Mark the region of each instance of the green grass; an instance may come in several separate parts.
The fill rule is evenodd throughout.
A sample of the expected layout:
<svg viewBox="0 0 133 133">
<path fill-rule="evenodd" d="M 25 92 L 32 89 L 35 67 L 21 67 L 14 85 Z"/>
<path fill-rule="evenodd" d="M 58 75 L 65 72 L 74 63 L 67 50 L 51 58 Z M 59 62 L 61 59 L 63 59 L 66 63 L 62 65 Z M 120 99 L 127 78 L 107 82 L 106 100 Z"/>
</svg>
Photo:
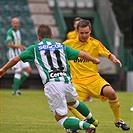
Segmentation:
<svg viewBox="0 0 133 133">
<path fill-rule="evenodd" d="M 4 89 L 2 89 L 1 98 L 1 113 L 0 111 L 1 117 L 1 128 L 0 133 L 65 133 L 64 129 L 58 125 L 58 124 L 55 120 L 48 106 L 47 99 L 44 95 L 43 90 L 21 90 L 22 94 L 22 96 L 15 96 L 11 95 L 12 90 Z M 84 102 L 88 105 L 92 112 L 94 116 L 98 119 L 100 123 L 98 127 L 97 128 L 97 133 L 121 133 L 125 132 L 120 129 L 115 127 L 113 121 L 114 123 L 114 118 L 111 110 L 107 101 L 104 103 L 97 99 L 93 99 L 93 101 L 91 102 Z M 117 92 L 121 106 L 121 113 L 122 119 L 128 123 L 131 127 L 131 129 L 126 132 L 130 133 L 133 133 L 133 112 L 130 112 L 130 107 L 133 106 L 133 93 L 121 92 Z M 71 112 L 69 112 L 68 115 L 71 116 Z M 81 133 L 85 133 L 85 131 L 81 131 Z"/>
</svg>

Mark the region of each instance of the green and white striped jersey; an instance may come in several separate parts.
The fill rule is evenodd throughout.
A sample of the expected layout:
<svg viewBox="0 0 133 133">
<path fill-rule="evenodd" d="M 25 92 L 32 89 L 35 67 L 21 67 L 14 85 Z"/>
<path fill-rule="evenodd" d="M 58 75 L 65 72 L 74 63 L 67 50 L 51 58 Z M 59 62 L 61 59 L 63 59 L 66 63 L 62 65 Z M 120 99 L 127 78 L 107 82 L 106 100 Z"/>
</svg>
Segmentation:
<svg viewBox="0 0 133 133">
<path fill-rule="evenodd" d="M 77 59 L 79 52 L 79 50 L 74 50 L 68 46 L 64 46 L 66 45 L 60 43 L 54 42 L 50 39 L 48 38 L 44 38 L 42 41 L 34 45 L 32 45 L 29 47 L 23 52 L 19 55 L 22 61 L 27 62 L 35 62 L 36 67 L 37 66 L 40 76 L 42 79 L 43 84 L 47 83 L 48 82 L 53 81 L 57 82 L 62 81 L 66 83 L 69 83 L 71 80 L 71 76 L 69 67 L 68 60 L 73 60 Z"/>
<path fill-rule="evenodd" d="M 10 28 L 7 32 L 7 36 L 6 40 L 7 44 L 9 42 L 14 44 L 15 45 L 21 45 L 21 35 L 19 30 L 15 31 L 14 32 L 13 28 Z M 8 54 L 9 59 L 10 59 L 20 54 L 21 52 L 21 50 L 17 48 L 16 49 L 12 48 L 9 47 Z"/>
</svg>

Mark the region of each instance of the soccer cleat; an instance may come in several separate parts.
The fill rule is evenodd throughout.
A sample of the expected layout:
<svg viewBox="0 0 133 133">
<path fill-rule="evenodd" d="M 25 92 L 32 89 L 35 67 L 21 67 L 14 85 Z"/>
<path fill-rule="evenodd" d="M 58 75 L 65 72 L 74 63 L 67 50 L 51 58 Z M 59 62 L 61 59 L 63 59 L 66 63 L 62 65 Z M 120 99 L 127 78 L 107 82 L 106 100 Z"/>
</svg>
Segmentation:
<svg viewBox="0 0 133 133">
<path fill-rule="evenodd" d="M 115 122 L 115 126 L 119 128 L 120 127 L 124 130 L 129 130 L 131 128 L 122 120 L 118 121 L 120 122 Z"/>
<path fill-rule="evenodd" d="M 91 124 L 90 126 L 86 131 L 86 133 L 95 133 L 96 131 L 96 130 L 95 126 Z"/>
<path fill-rule="evenodd" d="M 21 94 L 20 90 L 19 89 L 17 92 L 20 96 Z"/>
<path fill-rule="evenodd" d="M 19 96 L 21 95 L 21 93 L 18 89 L 18 91 L 12 93 L 12 95 Z"/>
</svg>

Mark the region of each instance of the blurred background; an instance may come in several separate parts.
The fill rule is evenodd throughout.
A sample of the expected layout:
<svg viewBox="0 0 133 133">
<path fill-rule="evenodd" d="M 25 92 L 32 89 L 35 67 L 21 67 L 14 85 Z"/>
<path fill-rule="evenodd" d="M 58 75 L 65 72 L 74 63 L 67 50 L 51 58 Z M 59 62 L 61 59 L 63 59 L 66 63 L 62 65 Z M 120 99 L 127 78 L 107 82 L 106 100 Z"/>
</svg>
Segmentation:
<svg viewBox="0 0 133 133">
<path fill-rule="evenodd" d="M 36 31 L 36 27 L 40 24 L 45 24 L 50 26 L 54 35 L 54 41 L 61 42 L 65 40 L 67 32 L 73 30 L 73 22 L 75 17 L 79 17 L 90 20 L 92 24 L 92 33 L 91 35 L 101 41 L 105 46 L 107 48 L 120 59 L 123 64 L 122 69 L 112 63 L 108 60 L 100 56 L 101 63 L 99 66 L 99 71 L 102 76 L 110 83 L 111 83 L 114 88 L 119 91 L 124 91 L 133 92 L 133 47 L 132 37 L 133 26 L 132 28 L 133 20 L 133 9 L 132 11 L 133 4 L 131 0 L 0 0 L 0 67 L 4 65 L 7 61 L 6 31 L 11 27 L 11 19 L 14 17 L 18 17 L 20 20 L 20 30 L 22 34 L 22 41 L 23 45 L 28 46 L 37 42 Z M 33 71 L 31 75 L 22 87 L 25 88 L 42 88 L 42 84 L 39 76 L 35 66 L 32 64 Z M 12 84 L 13 73 L 10 69 L 7 74 L 1 79 L 1 88 L 10 88 Z"/>
</svg>

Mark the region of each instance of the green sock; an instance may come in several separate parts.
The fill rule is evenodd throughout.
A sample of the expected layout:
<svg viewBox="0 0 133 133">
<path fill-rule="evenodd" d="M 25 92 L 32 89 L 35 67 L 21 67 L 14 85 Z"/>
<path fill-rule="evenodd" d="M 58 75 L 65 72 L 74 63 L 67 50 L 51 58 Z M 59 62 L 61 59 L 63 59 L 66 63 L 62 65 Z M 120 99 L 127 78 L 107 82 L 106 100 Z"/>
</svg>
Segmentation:
<svg viewBox="0 0 133 133">
<path fill-rule="evenodd" d="M 73 130 L 83 129 L 85 130 L 90 127 L 90 124 L 86 122 L 81 121 L 79 119 L 75 119 L 75 118 L 67 118 L 64 122 L 63 124 L 64 128 L 66 128 L 66 129 L 73 129 Z M 82 128 L 79 125 L 81 125 L 82 126 Z M 80 122 L 82 123 L 80 124 Z M 82 124 L 82 125 L 81 124 Z"/>
<path fill-rule="evenodd" d="M 20 79 L 14 77 L 13 84 L 13 90 L 15 94 L 16 92 L 19 88 L 20 84 Z"/>
<path fill-rule="evenodd" d="M 81 114 L 87 118 L 87 122 L 89 123 L 93 123 L 95 119 L 93 117 L 90 111 L 87 107 L 83 102 L 79 101 L 79 104 L 77 108 L 76 108 Z"/>
<path fill-rule="evenodd" d="M 22 73 L 20 81 L 20 84 L 22 84 L 26 79 L 29 75 L 25 73 Z"/>
<path fill-rule="evenodd" d="M 96 120 L 92 117 L 91 118 L 87 118 L 87 122 L 91 124 Z"/>
</svg>

